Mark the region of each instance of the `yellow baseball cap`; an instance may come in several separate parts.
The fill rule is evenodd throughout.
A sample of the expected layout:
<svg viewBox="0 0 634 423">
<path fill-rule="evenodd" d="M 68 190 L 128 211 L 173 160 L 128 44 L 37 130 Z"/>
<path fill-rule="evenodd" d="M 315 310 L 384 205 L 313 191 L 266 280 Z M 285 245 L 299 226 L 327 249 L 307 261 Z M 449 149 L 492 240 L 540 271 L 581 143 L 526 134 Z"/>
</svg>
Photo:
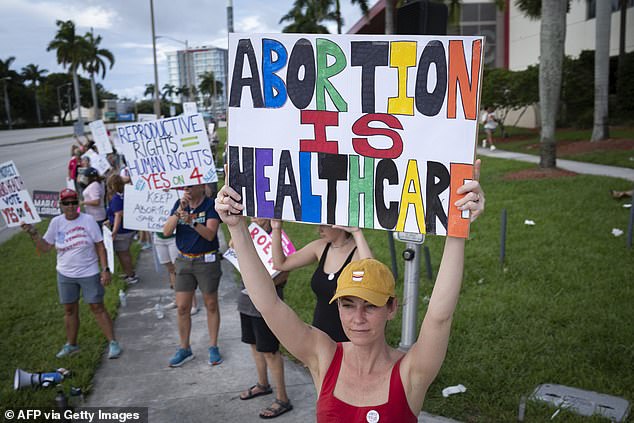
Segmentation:
<svg viewBox="0 0 634 423">
<path fill-rule="evenodd" d="M 344 268 L 338 279 L 337 288 L 335 294 L 329 303 L 331 303 L 338 298 L 346 296 L 353 296 L 361 298 L 376 306 L 380 307 L 385 305 L 390 297 L 395 297 L 395 283 L 393 275 L 389 268 L 379 261 L 374 259 L 364 259 L 353 261 Z"/>
</svg>

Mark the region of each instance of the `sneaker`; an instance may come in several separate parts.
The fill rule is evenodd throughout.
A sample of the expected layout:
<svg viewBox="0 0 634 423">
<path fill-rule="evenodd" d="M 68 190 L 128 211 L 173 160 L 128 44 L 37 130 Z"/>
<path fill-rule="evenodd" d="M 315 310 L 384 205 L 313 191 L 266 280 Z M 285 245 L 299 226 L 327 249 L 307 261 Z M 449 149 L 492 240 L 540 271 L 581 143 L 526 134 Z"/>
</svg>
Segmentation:
<svg viewBox="0 0 634 423">
<path fill-rule="evenodd" d="M 151 243 L 143 243 L 141 247 L 142 250 L 148 250 L 152 248 L 152 247 Z"/>
<path fill-rule="evenodd" d="M 175 301 L 173 301 L 169 303 L 163 306 L 163 307 L 165 310 L 169 310 L 173 309 L 177 307 L 177 305 Z"/>
<path fill-rule="evenodd" d="M 491 145 L 490 148 L 491 151 L 495 151 L 496 149 L 497 148 L 493 145 Z"/>
<path fill-rule="evenodd" d="M 183 348 L 179 348 L 173 357 L 169 360 L 169 367 L 179 367 L 185 363 L 193 359 L 194 357 L 190 347 L 185 349 Z"/>
<path fill-rule="evenodd" d="M 78 345 L 71 345 L 67 343 L 62 347 L 62 348 L 56 355 L 57 358 L 62 358 L 70 356 L 75 354 L 79 352 L 80 348 Z"/>
<path fill-rule="evenodd" d="M 125 277 L 125 280 L 129 286 L 130 285 L 135 284 L 139 282 L 139 278 L 138 278 L 135 273 L 134 275 Z"/>
<path fill-rule="evenodd" d="M 122 350 L 118 342 L 114 340 L 113 340 L 109 342 L 108 358 L 110 359 L 114 359 L 119 358 L 122 352 Z"/>
<path fill-rule="evenodd" d="M 193 306 L 191 310 L 191 316 L 195 315 L 201 310 L 198 307 L 194 306 Z"/>
<path fill-rule="evenodd" d="M 219 350 L 217 346 L 212 346 L 208 348 L 209 354 L 209 364 L 212 366 L 222 364 L 223 360 L 219 352 Z"/>
</svg>

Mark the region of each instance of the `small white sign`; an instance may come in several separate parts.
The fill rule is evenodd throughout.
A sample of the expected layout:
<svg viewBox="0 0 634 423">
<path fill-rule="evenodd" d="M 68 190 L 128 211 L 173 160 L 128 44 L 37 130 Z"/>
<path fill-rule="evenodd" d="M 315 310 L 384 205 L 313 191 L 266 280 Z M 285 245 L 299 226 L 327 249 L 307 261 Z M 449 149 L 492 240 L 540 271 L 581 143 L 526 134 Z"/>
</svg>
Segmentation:
<svg viewBox="0 0 634 423">
<path fill-rule="evenodd" d="M 128 229 L 156 232 L 161 232 L 164 225 L 170 215 L 170 212 L 178 197 L 176 190 L 157 190 L 151 191 L 146 189 L 142 191 L 136 190 L 131 184 L 125 184 L 124 199 L 123 228 Z"/>
<path fill-rule="evenodd" d="M 40 222 L 41 219 L 38 213 L 29 193 L 25 188 L 24 183 L 13 161 L 10 161 L 0 164 L 0 210 L 5 221 L 8 227 L 17 227 L 23 222 L 29 224 Z"/>
<path fill-rule="evenodd" d="M 88 157 L 90 161 L 90 166 L 96 169 L 100 176 L 104 176 L 111 167 L 105 155 L 98 154 L 93 150 L 89 149 L 81 157 Z"/>
<path fill-rule="evenodd" d="M 264 229 L 255 223 L 252 222 L 249 226 L 249 232 L 252 238 L 255 247 L 261 260 L 265 266 L 271 277 L 275 277 L 280 272 L 273 268 L 272 245 L 272 238 Z M 288 256 L 296 251 L 294 246 L 284 231 L 282 231 L 282 248 L 285 255 Z M 237 254 L 232 248 L 229 248 L 223 256 L 226 259 L 239 271 L 240 271 Z"/>
<path fill-rule="evenodd" d="M 197 106 L 195 102 L 184 102 L 183 105 L 183 114 L 188 115 L 193 115 L 198 113 Z"/>
<path fill-rule="evenodd" d="M 88 123 L 95 143 L 100 154 L 104 156 L 113 152 L 112 146 L 105 126 L 103 120 L 99 120 Z"/>
<path fill-rule="evenodd" d="M 114 251 L 112 233 L 110 229 L 106 226 L 103 226 L 103 238 L 104 246 L 106 250 L 108 267 L 111 269 L 111 272 L 114 272 L 115 265 L 114 256 Z"/>
</svg>

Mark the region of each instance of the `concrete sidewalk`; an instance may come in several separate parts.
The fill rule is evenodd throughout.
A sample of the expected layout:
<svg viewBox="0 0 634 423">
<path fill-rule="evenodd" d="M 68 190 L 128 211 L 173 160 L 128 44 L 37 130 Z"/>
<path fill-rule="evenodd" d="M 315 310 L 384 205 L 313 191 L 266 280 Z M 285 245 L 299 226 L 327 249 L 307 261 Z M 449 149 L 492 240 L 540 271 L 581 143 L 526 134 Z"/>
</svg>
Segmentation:
<svg viewBox="0 0 634 423">
<path fill-rule="evenodd" d="M 558 168 L 567 170 L 581 174 L 597 175 L 602 176 L 607 176 L 625 179 L 634 182 L 634 169 L 580 162 L 561 159 L 558 158 L 556 162 Z M 527 154 L 506 151 L 498 149 L 493 151 L 487 148 L 477 147 L 477 155 L 484 156 L 498 158 L 515 160 L 539 164 L 540 156 Z"/>
<path fill-rule="evenodd" d="M 84 407 L 148 407 L 150 423 L 225 422 L 262 422 L 258 412 L 272 403 L 275 395 L 267 395 L 244 401 L 239 399 L 239 393 L 257 382 L 256 373 L 249 346 L 241 342 L 240 320 L 237 310 L 237 297 L 240 290 L 234 276 L 233 267 L 224 259 L 222 263 L 223 274 L 219 290 L 221 325 L 218 344 L 224 361 L 221 365 L 210 367 L 207 362 L 208 333 L 204 308 L 192 318 L 191 345 L 196 358 L 179 368 L 168 368 L 168 361 L 179 345 L 175 310 L 166 310 L 163 320 L 156 317 L 154 307 L 162 296 L 165 305 L 171 296 L 166 274 L 157 275 L 151 251 L 141 251 L 136 268 L 141 281 L 127 290 L 127 306 L 119 308 L 119 314 L 115 322 L 116 335 L 123 349 L 123 355 L 117 360 L 109 360 L 104 356 L 93 380 L 94 385 Z M 279 422 L 314 422 L 316 395 L 311 376 L 305 368 L 285 357 L 285 375 L 288 394 L 295 409 L 275 419 Z M 453 420 L 421 413 L 418 421 L 428 423 L 458 423 Z M 204 304 L 198 292 L 199 305 Z"/>
</svg>

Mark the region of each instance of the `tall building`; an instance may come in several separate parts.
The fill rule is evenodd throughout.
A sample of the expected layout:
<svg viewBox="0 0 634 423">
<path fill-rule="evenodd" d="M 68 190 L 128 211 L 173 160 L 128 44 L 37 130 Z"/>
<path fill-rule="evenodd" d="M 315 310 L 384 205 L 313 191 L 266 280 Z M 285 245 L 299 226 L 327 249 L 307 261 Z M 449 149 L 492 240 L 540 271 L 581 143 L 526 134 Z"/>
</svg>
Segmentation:
<svg viewBox="0 0 634 423">
<path fill-rule="evenodd" d="M 198 105 L 199 109 L 208 108 L 218 111 L 222 111 L 226 110 L 226 90 L 228 53 L 226 49 L 216 47 L 203 46 L 199 47 L 193 47 L 186 50 L 180 50 L 167 53 L 168 83 L 178 88 L 185 86 L 195 87 L 196 92 L 199 92 L 199 87 L 203 74 L 209 71 L 213 72 L 215 79 L 222 84 L 222 92 L 217 92 L 210 102 L 199 93 L 198 98 Z M 181 101 L 188 101 L 183 96 L 179 96 Z"/>
</svg>

